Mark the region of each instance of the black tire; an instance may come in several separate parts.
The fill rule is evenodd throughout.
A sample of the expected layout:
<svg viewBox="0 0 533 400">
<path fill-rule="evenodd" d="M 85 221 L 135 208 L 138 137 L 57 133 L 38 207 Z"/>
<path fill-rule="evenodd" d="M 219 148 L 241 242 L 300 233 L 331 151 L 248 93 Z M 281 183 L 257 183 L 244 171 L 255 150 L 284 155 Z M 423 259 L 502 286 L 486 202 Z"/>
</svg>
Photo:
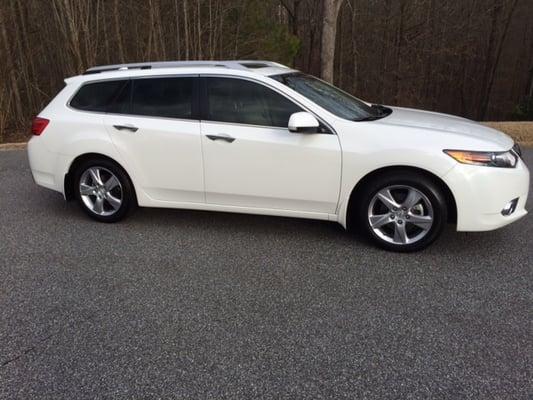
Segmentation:
<svg viewBox="0 0 533 400">
<path fill-rule="evenodd" d="M 357 226 L 362 227 L 365 234 L 376 244 L 385 250 L 399 252 L 412 252 L 421 250 L 427 247 L 440 236 L 446 224 L 448 212 L 444 194 L 437 184 L 429 177 L 421 173 L 400 170 L 380 175 L 365 185 L 358 199 Z M 424 210 L 424 202 L 429 201 L 431 209 L 432 224 L 430 228 L 425 228 L 424 236 L 412 243 L 400 244 L 389 242 L 395 238 L 394 233 L 390 232 L 390 239 L 384 229 L 395 230 L 400 222 L 404 225 L 404 230 L 410 228 L 414 233 L 414 239 L 423 229 L 413 224 L 413 216 L 406 215 L 410 210 L 405 211 L 400 216 L 394 215 L 388 218 L 397 218 L 393 221 L 387 223 L 378 230 L 381 236 L 376 233 L 370 223 L 370 206 L 375 207 L 376 201 L 372 202 L 376 195 L 385 188 L 392 188 L 393 193 L 396 189 L 401 192 L 403 187 L 407 194 L 410 188 L 417 189 L 413 192 L 423 193 L 424 197 L 422 204 L 417 206 Z M 397 212 L 387 209 L 385 213 L 395 214 Z M 405 223 L 405 218 L 411 218 L 410 222 Z M 377 204 L 383 209 L 384 204 Z"/>
<path fill-rule="evenodd" d="M 112 223 L 120 221 L 130 214 L 135 208 L 137 204 L 134 188 L 126 172 L 117 164 L 110 160 L 102 158 L 96 158 L 82 162 L 75 170 L 72 189 L 78 203 L 84 212 L 93 219 L 101 222 Z M 89 202 L 94 199 L 96 199 L 96 195 L 82 196 L 80 189 L 81 179 L 86 179 L 84 174 L 88 173 L 91 168 L 94 172 L 94 168 L 101 171 L 103 179 L 110 178 L 109 172 L 116 177 L 119 183 L 114 189 L 113 194 L 117 194 L 120 188 L 120 198 L 121 202 L 119 206 L 115 203 L 116 208 L 113 207 L 111 202 L 104 198 L 103 203 L 103 214 L 109 215 L 99 215 L 89 207 L 82 197 L 89 198 Z M 113 197 L 118 199 L 118 195 Z"/>
</svg>

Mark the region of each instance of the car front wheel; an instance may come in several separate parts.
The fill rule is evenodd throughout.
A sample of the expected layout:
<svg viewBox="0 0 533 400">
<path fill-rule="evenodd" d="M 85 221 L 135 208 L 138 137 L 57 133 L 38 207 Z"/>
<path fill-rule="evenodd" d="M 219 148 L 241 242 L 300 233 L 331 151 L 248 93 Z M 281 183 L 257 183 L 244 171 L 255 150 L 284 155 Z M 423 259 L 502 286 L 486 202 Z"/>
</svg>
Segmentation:
<svg viewBox="0 0 533 400">
<path fill-rule="evenodd" d="M 394 251 L 406 252 L 420 250 L 428 246 L 440 236 L 447 220 L 447 209 L 443 194 L 437 185 L 425 175 L 406 171 L 381 176 L 365 187 L 360 204 L 359 219 L 369 237 L 382 248 Z"/>
</svg>

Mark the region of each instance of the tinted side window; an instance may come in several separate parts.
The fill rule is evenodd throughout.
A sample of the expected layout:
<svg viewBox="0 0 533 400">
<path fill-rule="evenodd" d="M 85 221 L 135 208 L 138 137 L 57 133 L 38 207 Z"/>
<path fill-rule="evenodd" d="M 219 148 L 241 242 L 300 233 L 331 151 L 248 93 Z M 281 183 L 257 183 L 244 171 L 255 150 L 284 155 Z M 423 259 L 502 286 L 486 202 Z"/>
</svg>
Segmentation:
<svg viewBox="0 0 533 400">
<path fill-rule="evenodd" d="M 193 80 L 196 78 L 185 77 L 181 78 L 159 78 L 139 79 L 133 80 L 133 93 L 131 109 L 131 113 L 137 115 L 189 119 L 193 118 L 192 108 L 193 100 Z"/>
<path fill-rule="evenodd" d="M 225 78 L 206 78 L 207 86 L 207 119 L 213 121 L 229 122 L 264 126 L 287 127 L 290 116 L 296 112 L 302 111 L 302 109 L 280 94 L 262 85 L 241 79 Z"/>
<path fill-rule="evenodd" d="M 126 85 L 123 86 L 116 96 L 112 104 L 108 105 L 107 111 L 108 113 L 125 114 L 130 114 L 131 102 L 132 82 L 128 81 Z"/>
<path fill-rule="evenodd" d="M 126 80 L 120 80 L 116 81 L 106 81 L 89 83 L 82 86 L 70 102 L 70 106 L 76 109 L 87 111 L 92 111 L 105 112 L 107 108 L 120 90 L 127 82 Z"/>
</svg>

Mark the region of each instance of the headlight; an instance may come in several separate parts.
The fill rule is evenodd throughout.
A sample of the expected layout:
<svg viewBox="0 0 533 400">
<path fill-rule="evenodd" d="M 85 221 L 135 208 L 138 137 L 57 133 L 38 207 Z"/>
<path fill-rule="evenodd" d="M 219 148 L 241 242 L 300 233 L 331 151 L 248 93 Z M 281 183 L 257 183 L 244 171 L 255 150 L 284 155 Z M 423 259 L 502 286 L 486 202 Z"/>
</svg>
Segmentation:
<svg viewBox="0 0 533 400">
<path fill-rule="evenodd" d="M 518 157 L 513 151 L 499 152 L 480 152 L 472 151 L 450 150 L 444 150 L 445 153 L 459 162 L 465 164 L 484 166 L 507 168 L 513 168 L 517 165 Z"/>
</svg>

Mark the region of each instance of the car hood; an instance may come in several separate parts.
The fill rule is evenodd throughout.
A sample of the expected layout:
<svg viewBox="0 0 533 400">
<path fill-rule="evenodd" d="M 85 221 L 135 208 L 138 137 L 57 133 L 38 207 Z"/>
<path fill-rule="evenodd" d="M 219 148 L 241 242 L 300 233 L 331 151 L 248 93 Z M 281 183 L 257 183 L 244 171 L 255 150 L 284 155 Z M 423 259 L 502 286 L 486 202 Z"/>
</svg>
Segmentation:
<svg viewBox="0 0 533 400">
<path fill-rule="evenodd" d="M 513 140 L 504 133 L 470 120 L 455 116 L 433 112 L 397 107 L 388 107 L 393 110 L 392 114 L 375 122 L 389 125 L 431 130 L 443 133 L 450 133 L 456 135 L 464 136 L 480 140 L 486 141 L 501 147 L 506 150 L 510 149 L 513 145 Z"/>
</svg>

